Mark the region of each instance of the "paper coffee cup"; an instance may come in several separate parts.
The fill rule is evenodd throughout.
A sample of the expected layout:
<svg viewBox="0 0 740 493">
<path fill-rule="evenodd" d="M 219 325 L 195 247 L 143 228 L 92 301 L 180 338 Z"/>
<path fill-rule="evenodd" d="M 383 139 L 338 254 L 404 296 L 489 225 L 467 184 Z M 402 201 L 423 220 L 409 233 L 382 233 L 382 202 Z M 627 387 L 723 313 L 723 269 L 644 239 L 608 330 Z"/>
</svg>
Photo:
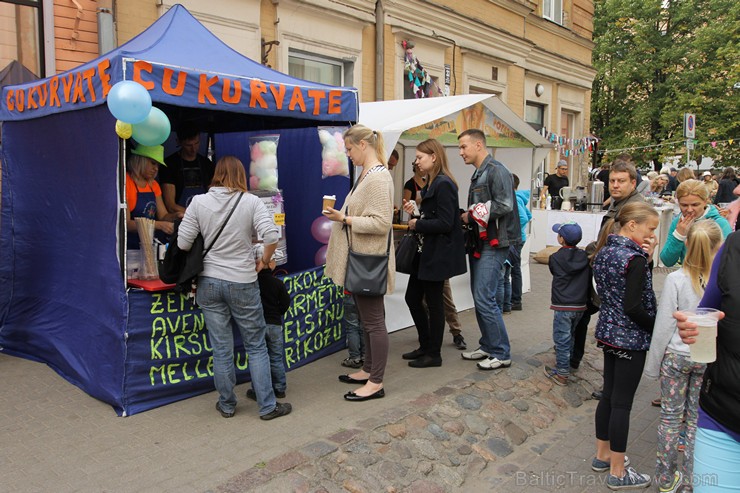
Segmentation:
<svg viewBox="0 0 740 493">
<path fill-rule="evenodd" d="M 716 361 L 716 348 L 717 326 L 719 315 L 719 311 L 711 308 L 698 308 L 693 311 L 683 311 L 687 316 L 689 321 L 697 324 L 697 329 L 699 333 L 695 338 L 695 343 L 689 344 L 690 352 L 690 359 L 695 362 L 702 363 L 710 363 Z"/>
<path fill-rule="evenodd" d="M 336 200 L 336 196 L 334 195 L 324 195 L 323 198 L 323 212 L 327 212 L 329 208 L 333 208 L 335 204 Z"/>
</svg>

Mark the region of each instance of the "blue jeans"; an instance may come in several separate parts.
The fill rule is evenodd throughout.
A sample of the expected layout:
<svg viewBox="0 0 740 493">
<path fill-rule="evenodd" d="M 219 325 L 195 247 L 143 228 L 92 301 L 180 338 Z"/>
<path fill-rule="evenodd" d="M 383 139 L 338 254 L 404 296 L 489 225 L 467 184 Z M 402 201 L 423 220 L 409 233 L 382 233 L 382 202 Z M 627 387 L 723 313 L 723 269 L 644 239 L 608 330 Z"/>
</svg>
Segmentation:
<svg viewBox="0 0 740 493">
<path fill-rule="evenodd" d="M 238 283 L 207 277 L 199 277 L 196 299 L 203 313 L 213 352 L 213 361 L 214 383 L 219 395 L 219 405 L 224 412 L 233 412 L 237 402 L 234 388 L 236 383 L 234 359 L 234 340 L 232 318 L 241 334 L 248 358 L 249 369 L 253 387 L 255 391 L 260 415 L 267 414 L 275 409 L 276 403 L 270 375 L 270 365 L 265 337 L 266 330 L 258 283 Z"/>
<path fill-rule="evenodd" d="M 286 392 L 287 385 L 284 358 L 285 353 L 284 342 L 284 334 L 283 327 L 279 325 L 266 324 L 266 341 L 268 354 L 269 358 L 272 386 L 275 391 Z"/>
<path fill-rule="evenodd" d="M 344 294 L 343 301 L 344 314 L 343 319 L 345 323 L 345 331 L 349 354 L 350 358 L 356 360 L 362 360 L 364 356 L 364 339 L 363 330 L 355 303 L 352 295 Z"/>
<path fill-rule="evenodd" d="M 574 339 L 572 335 L 576 327 L 584 312 L 582 311 L 570 311 L 554 310 L 553 329 L 553 340 L 555 345 L 556 359 L 556 368 L 559 375 L 565 376 L 569 376 L 570 372 L 570 360 Z"/>
<path fill-rule="evenodd" d="M 496 302 L 496 294 L 498 287 L 500 274 L 508 253 L 508 248 L 493 248 L 487 245 L 483 247 L 480 258 L 469 255 L 471 289 L 473 296 L 477 320 L 481 333 L 479 344 L 481 349 L 500 360 L 510 360 L 510 343 L 500 308 Z"/>
</svg>

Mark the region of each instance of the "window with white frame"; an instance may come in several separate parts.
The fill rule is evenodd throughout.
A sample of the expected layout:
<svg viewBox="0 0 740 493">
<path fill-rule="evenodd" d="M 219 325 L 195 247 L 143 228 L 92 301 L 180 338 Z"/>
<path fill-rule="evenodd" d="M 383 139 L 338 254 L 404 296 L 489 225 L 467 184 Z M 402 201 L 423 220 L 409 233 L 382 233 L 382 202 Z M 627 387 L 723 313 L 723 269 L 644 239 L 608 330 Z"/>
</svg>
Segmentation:
<svg viewBox="0 0 740 493">
<path fill-rule="evenodd" d="M 326 84 L 338 86 L 353 86 L 352 75 L 353 63 L 314 54 L 305 53 L 300 51 L 290 50 L 288 58 L 289 66 L 289 75 L 306 80 Z"/>
<path fill-rule="evenodd" d="M 562 8 L 562 0 L 543 0 L 542 13 L 543 17 L 559 24 L 562 24 L 562 19 L 563 15 Z"/>
</svg>

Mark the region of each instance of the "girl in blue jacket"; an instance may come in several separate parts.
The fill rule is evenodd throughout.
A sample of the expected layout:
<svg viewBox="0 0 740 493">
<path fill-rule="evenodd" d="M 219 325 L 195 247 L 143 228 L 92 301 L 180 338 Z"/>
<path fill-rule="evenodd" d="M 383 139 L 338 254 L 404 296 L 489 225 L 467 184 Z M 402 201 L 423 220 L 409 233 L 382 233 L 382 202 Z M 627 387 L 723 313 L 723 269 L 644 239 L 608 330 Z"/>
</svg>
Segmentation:
<svg viewBox="0 0 740 493">
<path fill-rule="evenodd" d="M 608 220 L 604 228 L 611 231 L 614 221 L 619 222 L 619 233 L 609 236 L 604 247 L 594 257 L 593 270 L 598 294 L 601 300 L 600 313 L 596 329 L 596 338 L 604 353 L 603 394 L 595 412 L 596 456 L 592 462 L 592 470 L 599 472 L 610 471 L 605 484 L 611 489 L 630 489 L 650 486 L 650 475 L 636 473 L 625 454 L 627 443 L 631 406 L 643 371 L 656 314 L 656 300 L 652 285 L 652 275 L 649 264 L 655 244 L 655 231 L 659 222 L 659 215 L 652 206 L 643 202 L 632 202 L 623 207 L 614 220 Z"/>
</svg>

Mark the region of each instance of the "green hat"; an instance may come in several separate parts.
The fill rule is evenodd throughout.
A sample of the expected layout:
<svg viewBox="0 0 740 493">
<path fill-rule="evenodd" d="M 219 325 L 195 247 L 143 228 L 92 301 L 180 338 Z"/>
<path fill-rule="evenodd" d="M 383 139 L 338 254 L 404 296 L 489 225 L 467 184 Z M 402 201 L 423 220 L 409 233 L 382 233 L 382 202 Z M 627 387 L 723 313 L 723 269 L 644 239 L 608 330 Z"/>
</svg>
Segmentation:
<svg viewBox="0 0 740 493">
<path fill-rule="evenodd" d="M 131 150 L 132 154 L 142 156 L 153 160 L 162 165 L 166 166 L 164 159 L 164 149 L 162 145 L 148 146 L 143 145 L 139 145 L 135 148 Z"/>
</svg>

